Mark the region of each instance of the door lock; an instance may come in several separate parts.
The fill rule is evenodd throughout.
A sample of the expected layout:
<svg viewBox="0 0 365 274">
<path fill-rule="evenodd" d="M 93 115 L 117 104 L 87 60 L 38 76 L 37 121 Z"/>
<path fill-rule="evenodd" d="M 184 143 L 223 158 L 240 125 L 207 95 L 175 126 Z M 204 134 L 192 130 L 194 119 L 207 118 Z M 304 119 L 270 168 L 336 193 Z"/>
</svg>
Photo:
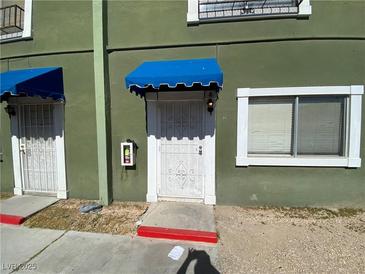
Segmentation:
<svg viewBox="0 0 365 274">
<path fill-rule="evenodd" d="M 20 151 L 24 153 L 25 154 L 26 149 L 25 144 L 20 144 Z"/>
</svg>

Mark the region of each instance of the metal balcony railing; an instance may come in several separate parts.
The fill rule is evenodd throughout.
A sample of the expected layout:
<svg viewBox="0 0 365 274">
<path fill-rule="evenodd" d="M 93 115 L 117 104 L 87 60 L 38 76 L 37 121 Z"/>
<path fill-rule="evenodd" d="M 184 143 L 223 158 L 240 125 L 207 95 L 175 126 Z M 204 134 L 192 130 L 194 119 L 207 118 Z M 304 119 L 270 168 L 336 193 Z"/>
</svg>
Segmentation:
<svg viewBox="0 0 365 274">
<path fill-rule="evenodd" d="M 14 4 L 15 5 L 12 5 L 0 8 L 0 34 L 2 35 L 15 33 L 23 31 L 24 25 L 24 9 L 19 6 Z"/>
<path fill-rule="evenodd" d="M 199 0 L 199 18 L 202 19 L 224 18 L 237 17 L 262 16 L 267 16 L 287 14 L 297 14 L 299 10 L 299 6 L 302 0 Z"/>
</svg>

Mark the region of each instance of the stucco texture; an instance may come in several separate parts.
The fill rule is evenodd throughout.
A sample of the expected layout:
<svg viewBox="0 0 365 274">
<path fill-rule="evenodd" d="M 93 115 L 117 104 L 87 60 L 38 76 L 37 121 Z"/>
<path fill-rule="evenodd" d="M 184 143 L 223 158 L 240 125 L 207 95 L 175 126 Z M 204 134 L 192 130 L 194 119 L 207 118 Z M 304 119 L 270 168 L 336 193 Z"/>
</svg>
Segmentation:
<svg viewBox="0 0 365 274">
<path fill-rule="evenodd" d="M 65 103 L 65 134 L 66 168 L 67 184 L 70 197 L 89 198 L 94 199 L 98 199 L 97 162 L 95 128 L 95 115 L 93 75 L 93 63 L 92 54 L 84 53 L 86 54 L 68 55 L 59 55 L 31 57 L 10 60 L 8 68 L 1 67 L 4 70 L 13 70 L 22 68 L 56 66 L 61 66 L 63 70 L 64 87 L 66 100 Z M 2 115 L 2 121 L 4 124 L 4 130 L 1 134 L 4 138 L 4 159 L 2 171 L 2 178 L 1 185 L 6 191 L 11 190 L 13 186 L 12 175 L 10 132 L 8 115 Z M 6 105 L 4 101 L 1 105 L 2 110 Z"/>
<path fill-rule="evenodd" d="M 107 1 L 107 40 L 111 105 L 111 154 L 113 199 L 118 200 L 144 201 L 147 190 L 147 145 L 145 100 L 131 93 L 124 88 L 124 76 L 145 60 L 178 59 L 216 57 L 224 72 L 224 88 L 220 94 L 216 109 L 216 192 L 218 204 L 235 204 L 249 206 L 273 205 L 282 206 L 326 206 L 365 207 L 365 165 L 357 169 L 335 168 L 258 167 L 241 168 L 235 166 L 237 105 L 236 88 L 365 84 L 365 1 L 311 1 L 313 13 L 308 19 L 283 18 L 284 19 L 213 23 L 188 26 L 186 21 L 187 1 L 124 1 Z M 67 182 L 71 197 L 94 199 L 98 197 L 97 161 L 92 32 L 92 1 L 33 1 L 33 40 L 1 44 L 1 70 L 45 66 L 63 66 L 66 99 L 65 110 L 65 131 L 67 174 Z M 1 189 L 12 190 L 11 148 L 8 116 L 3 111 L 3 102 L 1 119 L 2 123 L 0 136 L 3 143 L 4 161 L 1 165 Z M 135 140 L 139 147 L 136 169 L 120 167 L 120 142 L 129 138 Z M 365 158 L 365 123 L 363 118 L 361 152 L 361 158 Z"/>
<path fill-rule="evenodd" d="M 145 104 L 144 100 L 125 90 L 122 77 L 146 60 L 216 57 L 224 72 L 224 87 L 217 105 L 216 176 L 217 204 L 266 205 L 318 206 L 365 206 L 365 174 L 364 169 L 273 167 L 253 167 L 245 168 L 235 167 L 236 143 L 236 120 L 237 114 L 236 89 L 242 87 L 268 87 L 363 84 L 365 72 L 364 16 L 365 4 L 359 1 L 312 1 L 313 13 L 308 20 L 286 19 L 215 23 L 190 27 L 186 26 L 186 1 L 159 1 L 158 4 L 146 1 L 113 1 L 108 3 L 108 47 L 112 52 L 109 56 L 111 81 L 113 158 L 113 187 L 115 199 L 145 199 L 147 183 L 146 164 L 147 139 L 146 130 Z M 119 142 L 127 138 L 133 138 L 139 145 L 136 170 L 126 170 L 120 166 L 119 151 Z M 127 16 L 118 17 L 122 12 L 128 10 Z M 128 28 L 117 27 L 128 24 Z M 133 16 L 133 24 L 128 23 Z"/>
<path fill-rule="evenodd" d="M 239 204 L 252 206 L 263 205 L 324 206 L 363 206 L 365 194 L 365 169 L 273 167 L 255 167 L 241 168 L 235 166 L 236 146 L 236 125 L 237 113 L 236 90 L 243 87 L 272 87 L 338 85 L 363 84 L 364 66 L 365 62 L 364 41 L 289 41 L 281 42 L 229 45 L 214 47 L 200 47 L 192 48 L 139 51 L 115 52 L 110 55 L 110 64 L 112 107 L 113 171 L 114 199 L 145 199 L 147 183 L 146 167 L 147 162 L 145 102 L 142 98 L 130 93 L 122 87 L 123 81 L 122 76 L 145 60 L 163 59 L 206 57 L 216 56 L 224 72 L 224 87 L 219 96 L 216 111 L 216 180 L 218 204 Z M 136 170 L 127 170 L 120 166 L 119 151 L 119 143 L 128 138 L 134 139 L 139 146 Z M 361 138 L 364 145 L 364 133 Z"/>
</svg>

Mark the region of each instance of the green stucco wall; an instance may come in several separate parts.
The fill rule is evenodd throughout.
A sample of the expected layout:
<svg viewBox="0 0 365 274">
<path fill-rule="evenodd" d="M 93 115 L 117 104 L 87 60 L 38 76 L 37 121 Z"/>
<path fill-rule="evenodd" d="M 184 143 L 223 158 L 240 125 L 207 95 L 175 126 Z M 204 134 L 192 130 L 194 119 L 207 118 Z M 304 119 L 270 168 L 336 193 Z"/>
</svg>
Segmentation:
<svg viewBox="0 0 365 274">
<path fill-rule="evenodd" d="M 4 102 L 0 110 L 0 153 L 3 153 L 3 160 L 0 164 L 0 192 L 13 192 L 13 185 L 12 162 L 12 153 L 10 129 L 10 120 L 8 115 L 3 108 L 7 105 Z"/>
<path fill-rule="evenodd" d="M 219 61 L 225 74 L 225 85 L 218 104 L 217 115 L 217 203 L 243 203 L 247 205 L 258 205 L 262 204 L 300 206 L 314 205 L 354 206 L 365 205 L 365 169 L 323 168 L 265 167 L 234 168 L 235 161 L 236 139 L 229 136 L 235 136 L 237 111 L 235 99 L 235 92 L 237 87 L 268 87 L 338 85 L 364 84 L 365 60 L 365 41 L 292 41 L 289 42 L 226 46 L 219 50 Z M 362 159 L 365 155 L 364 151 L 365 137 L 363 129 L 362 134 Z"/>
<path fill-rule="evenodd" d="M 22 41 L 1 44 L 1 58 L 19 56 L 40 55 L 64 53 L 69 53 L 81 51 L 92 50 L 92 10 L 91 1 L 71 1 L 49 0 L 45 1 L 39 0 L 33 0 L 32 21 L 32 40 Z"/>
<path fill-rule="evenodd" d="M 66 158 L 66 170 L 68 186 L 70 197 L 91 198 L 95 199 L 98 197 L 96 141 L 95 136 L 95 115 L 94 92 L 93 78 L 93 56 L 90 52 L 85 54 L 59 55 L 31 57 L 23 58 L 10 63 L 9 70 L 32 67 L 59 66 L 63 67 L 64 85 L 66 99 L 65 108 L 65 136 Z M 13 188 L 11 161 L 11 154 L 10 133 L 5 129 L 1 135 L 4 136 L 5 145 L 4 150 L 8 152 L 4 158 L 2 173 L 4 177 L 1 182 L 6 190 Z M 9 119 L 8 115 L 2 115 L 2 120 L 7 128 L 9 123 Z M 6 103 L 2 102 L 1 109 L 5 107 Z M 6 70 L 2 66 L 2 71 Z"/>
<path fill-rule="evenodd" d="M 114 198 L 118 200 L 143 200 L 147 191 L 146 178 L 147 137 L 146 130 L 145 103 L 143 99 L 121 88 L 121 76 L 145 60 L 173 59 L 182 56 L 187 58 L 206 57 L 217 57 L 224 73 L 224 90 L 220 93 L 216 111 L 216 180 L 218 204 L 266 205 L 317 206 L 364 206 L 365 188 L 365 169 L 272 167 L 251 167 L 245 168 L 235 167 L 236 145 L 236 122 L 237 112 L 236 89 L 240 87 L 268 87 L 364 84 L 365 60 L 365 41 L 288 41 L 281 42 L 229 45 L 214 47 L 196 47 L 173 49 L 161 49 L 123 52 L 115 52 L 111 54 L 110 71 L 112 102 L 113 174 Z M 127 170 L 119 165 L 119 143 L 128 138 L 134 139 L 139 146 L 136 170 Z M 364 156 L 364 148 L 362 148 L 362 159 Z M 362 144 L 365 142 L 363 133 Z"/>
<path fill-rule="evenodd" d="M 109 48 L 126 48 L 160 46 L 166 45 L 181 46 L 193 44 L 241 42 L 250 41 L 278 39 L 318 38 L 333 37 L 337 38 L 352 37 L 365 37 L 364 29 L 365 21 L 365 1 L 337 0 L 311 0 L 313 13 L 308 19 L 288 19 L 262 20 L 213 23 L 186 27 L 187 0 L 179 1 L 168 0 L 156 1 L 148 1 L 138 0 L 136 1 L 109 1 L 108 25 L 109 35 Z"/>
<path fill-rule="evenodd" d="M 25 68 L 51 66 L 61 66 L 63 70 L 65 94 L 66 98 L 65 107 L 65 134 L 66 168 L 67 183 L 70 197 L 98 199 L 96 135 L 95 109 L 93 57 L 92 50 L 92 10 L 91 1 L 55 1 L 33 1 L 32 32 L 33 40 L 21 41 L 1 44 L 1 64 L 0 71 L 4 71 Z M 13 188 L 12 166 L 10 132 L 3 128 L 0 137 L 4 137 L 4 150 L 7 151 L 2 164 L 1 188 L 7 191 Z M 2 122 L 6 125 L 10 124 L 8 115 L 2 115 Z M 6 105 L 5 101 L 1 105 L 2 110 Z"/>
<path fill-rule="evenodd" d="M 145 200 L 147 191 L 147 144 L 146 121 L 145 104 L 144 99 L 132 94 L 125 89 L 123 76 L 125 75 L 145 60 L 175 59 L 184 56 L 184 58 L 197 58 L 215 56 L 215 47 L 197 47 L 195 48 L 163 49 L 120 52 L 114 52 L 110 54 L 110 61 L 109 66 L 111 87 L 112 129 L 112 138 L 113 188 L 114 198 L 118 200 Z M 139 147 L 137 157 L 137 161 L 136 170 L 123 168 L 120 164 L 120 142 L 124 141 L 129 138 L 133 139 Z"/>
<path fill-rule="evenodd" d="M 285 19 L 214 23 L 188 27 L 186 21 L 187 1 L 108 1 L 108 55 L 111 103 L 112 175 L 113 196 L 115 200 L 145 200 L 147 189 L 147 143 L 145 103 L 143 99 L 128 92 L 124 86 L 124 76 L 145 60 L 216 57 L 224 72 L 224 88 L 219 97 L 216 115 L 216 191 L 218 204 L 309 206 L 338 206 L 365 207 L 365 168 L 354 169 L 336 168 L 254 167 L 243 168 L 235 167 L 236 145 L 236 120 L 237 112 L 236 89 L 242 87 L 264 87 L 365 84 L 365 1 L 328 1 L 312 0 L 313 14 L 307 19 Z M 98 198 L 97 171 L 97 161 L 92 43 L 92 4 L 87 1 L 64 2 L 60 1 L 36 1 L 33 6 L 33 40 L 2 44 L 1 70 L 41 66 L 63 66 L 66 98 L 65 127 L 67 179 L 71 197 Z M 2 115 L 2 136 L 6 152 L 2 166 L 1 187 L 9 190 L 12 178 L 10 145 L 8 129 L 9 123 L 7 115 Z M 127 169 L 120 166 L 120 142 L 128 138 L 134 139 L 139 146 L 136 169 Z M 363 121 L 361 158 L 365 159 L 365 125 Z"/>
</svg>

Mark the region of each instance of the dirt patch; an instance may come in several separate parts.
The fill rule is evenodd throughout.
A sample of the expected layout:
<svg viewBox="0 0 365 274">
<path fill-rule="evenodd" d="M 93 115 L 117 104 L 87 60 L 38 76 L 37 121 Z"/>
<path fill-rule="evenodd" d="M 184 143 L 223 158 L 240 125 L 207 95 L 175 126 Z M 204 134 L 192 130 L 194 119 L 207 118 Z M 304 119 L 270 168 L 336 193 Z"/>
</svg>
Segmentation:
<svg viewBox="0 0 365 274">
<path fill-rule="evenodd" d="M 13 197 L 13 194 L 12 193 L 4 192 L 0 192 L 0 200 L 3 200 Z"/>
<path fill-rule="evenodd" d="M 310 218 L 317 219 L 327 219 L 339 217 L 354 217 L 364 212 L 365 211 L 361 209 L 347 208 L 342 208 L 338 209 L 334 208 L 333 209 L 325 208 L 294 208 L 283 207 L 279 208 L 259 208 L 265 211 L 265 209 L 272 210 L 277 216 L 293 218 L 306 219 Z"/>
<path fill-rule="evenodd" d="M 215 211 L 218 231 L 220 236 L 218 261 L 217 267 L 224 273 L 365 273 L 365 212 L 360 209 L 333 209 L 299 208 L 259 208 L 255 209 L 238 207 L 217 206 Z"/>
<path fill-rule="evenodd" d="M 62 200 L 39 212 L 27 220 L 23 225 L 30 227 L 47 228 L 52 229 L 69 230 L 93 232 L 107 233 L 123 235 L 128 234 L 134 234 L 136 229 L 135 224 L 143 213 L 147 210 L 148 206 L 146 203 L 130 202 L 115 202 L 109 206 L 103 207 L 103 209 L 97 213 L 93 213 L 81 214 L 79 211 L 80 206 L 90 203 L 95 201 L 80 200 L 76 199 L 71 199 L 67 200 Z"/>
</svg>

